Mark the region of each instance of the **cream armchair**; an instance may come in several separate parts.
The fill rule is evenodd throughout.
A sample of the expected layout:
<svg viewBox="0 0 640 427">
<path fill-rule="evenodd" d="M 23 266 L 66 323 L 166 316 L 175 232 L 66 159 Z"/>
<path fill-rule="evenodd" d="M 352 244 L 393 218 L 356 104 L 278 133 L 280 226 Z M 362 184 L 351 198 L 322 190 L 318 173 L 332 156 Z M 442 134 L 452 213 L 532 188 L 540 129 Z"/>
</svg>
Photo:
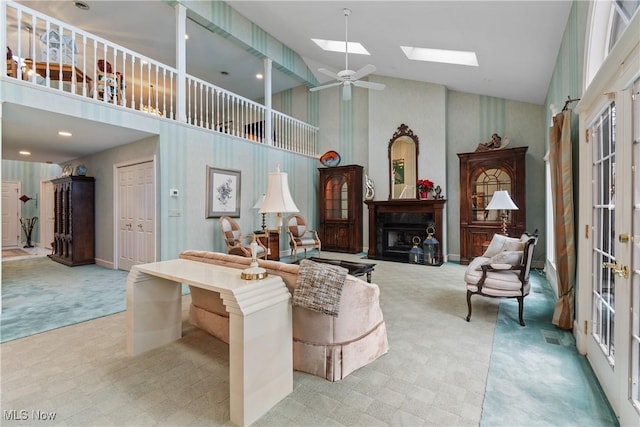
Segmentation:
<svg viewBox="0 0 640 427">
<path fill-rule="evenodd" d="M 229 216 L 223 216 L 219 218 L 219 223 L 228 253 L 245 257 L 252 257 L 250 245 L 252 241 L 252 236 L 243 236 L 240 228 L 237 222 Z M 259 259 L 266 259 L 267 255 L 267 249 L 258 238 L 256 240 L 258 244 L 257 257 Z"/>
<path fill-rule="evenodd" d="M 290 241 L 291 256 L 297 259 L 297 253 L 298 249 L 304 249 L 305 259 L 306 255 L 307 249 L 313 249 L 317 248 L 319 253 L 321 249 L 321 242 L 316 231 L 310 230 L 304 217 L 298 214 L 294 214 L 287 217 L 286 221 L 285 221 Z"/>
<path fill-rule="evenodd" d="M 531 235 L 524 233 L 520 239 L 510 238 L 496 234 L 484 255 L 474 258 L 467 268 L 464 277 L 467 288 L 467 298 L 468 312 L 466 320 L 470 321 L 472 311 L 471 298 L 474 295 L 496 298 L 516 298 L 519 306 L 519 322 L 521 326 L 525 326 L 523 319 L 523 306 L 524 298 L 530 293 L 530 272 L 534 249 L 538 237 L 537 230 Z"/>
</svg>

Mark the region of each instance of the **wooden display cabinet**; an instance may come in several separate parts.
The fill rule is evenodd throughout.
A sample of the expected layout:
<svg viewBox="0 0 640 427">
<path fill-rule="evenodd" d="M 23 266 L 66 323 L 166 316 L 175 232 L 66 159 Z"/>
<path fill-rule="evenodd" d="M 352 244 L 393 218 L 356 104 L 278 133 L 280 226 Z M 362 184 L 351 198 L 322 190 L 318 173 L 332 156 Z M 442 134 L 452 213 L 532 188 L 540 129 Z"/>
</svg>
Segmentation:
<svg viewBox="0 0 640 427">
<path fill-rule="evenodd" d="M 69 266 L 94 264 L 94 178 L 83 176 L 68 176 L 52 180 L 54 187 L 54 241 L 53 252 L 49 257 L 53 260 Z"/>
<path fill-rule="evenodd" d="M 362 251 L 363 221 L 363 167 L 358 165 L 350 165 L 337 167 L 319 168 L 320 177 L 319 184 L 319 200 L 320 220 L 318 232 L 323 250 L 350 253 L 358 253 Z"/>
<path fill-rule="evenodd" d="M 500 212 L 486 210 L 494 191 L 506 189 L 519 210 L 508 211 L 507 228 L 507 233 L 512 236 L 519 236 L 526 231 L 526 211 L 525 160 L 527 147 L 468 153 L 459 153 L 460 179 L 460 263 L 466 265 L 474 258 L 483 254 L 487 244 L 492 238 L 495 233 L 500 233 L 502 224 Z"/>
</svg>

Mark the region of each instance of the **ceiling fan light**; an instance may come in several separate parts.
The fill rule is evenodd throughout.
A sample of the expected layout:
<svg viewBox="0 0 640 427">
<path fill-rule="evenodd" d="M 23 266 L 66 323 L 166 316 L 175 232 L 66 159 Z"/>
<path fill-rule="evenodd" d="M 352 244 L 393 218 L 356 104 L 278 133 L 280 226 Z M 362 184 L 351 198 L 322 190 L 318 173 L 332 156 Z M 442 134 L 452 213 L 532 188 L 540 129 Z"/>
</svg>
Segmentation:
<svg viewBox="0 0 640 427">
<path fill-rule="evenodd" d="M 412 60 L 442 63 L 471 66 L 479 66 L 476 53 L 471 51 L 462 51 L 438 49 L 424 48 L 405 46 L 400 46 L 408 59 Z"/>
<path fill-rule="evenodd" d="M 332 40 L 316 39 L 312 38 L 311 40 L 315 43 L 321 48 L 326 51 L 330 51 L 334 52 L 345 53 L 345 41 L 336 41 Z M 347 42 L 348 53 L 366 55 L 370 55 L 366 48 L 359 42 Z"/>
</svg>

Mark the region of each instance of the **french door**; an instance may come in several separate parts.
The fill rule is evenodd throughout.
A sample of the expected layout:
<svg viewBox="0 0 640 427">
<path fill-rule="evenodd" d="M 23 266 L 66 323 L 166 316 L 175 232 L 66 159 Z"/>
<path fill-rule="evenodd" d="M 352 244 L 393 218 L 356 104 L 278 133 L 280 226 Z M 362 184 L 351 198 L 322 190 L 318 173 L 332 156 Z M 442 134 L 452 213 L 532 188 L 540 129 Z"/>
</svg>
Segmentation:
<svg viewBox="0 0 640 427">
<path fill-rule="evenodd" d="M 640 357 L 640 231 L 640 98 L 640 78 L 632 87 L 617 93 L 615 100 L 606 105 L 589 127 L 589 141 L 592 152 L 592 178 L 591 207 L 592 211 L 591 262 L 591 298 L 589 335 L 587 339 L 587 356 L 608 398 L 620 420 L 620 425 L 640 425 L 639 400 L 640 382 L 638 362 Z"/>
</svg>

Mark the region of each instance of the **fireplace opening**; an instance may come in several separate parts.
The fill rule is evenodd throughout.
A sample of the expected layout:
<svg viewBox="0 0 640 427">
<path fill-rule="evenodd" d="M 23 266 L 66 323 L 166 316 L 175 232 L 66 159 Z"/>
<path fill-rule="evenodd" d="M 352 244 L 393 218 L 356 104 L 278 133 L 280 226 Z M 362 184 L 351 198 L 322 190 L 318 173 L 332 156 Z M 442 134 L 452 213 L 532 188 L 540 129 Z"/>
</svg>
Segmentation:
<svg viewBox="0 0 640 427">
<path fill-rule="evenodd" d="M 409 262 L 409 253 L 413 246 L 413 241 L 416 236 L 420 241 L 420 248 L 427 237 L 427 227 L 434 225 L 433 213 L 379 213 L 377 220 L 377 258 L 387 260 L 405 262 Z"/>
</svg>

